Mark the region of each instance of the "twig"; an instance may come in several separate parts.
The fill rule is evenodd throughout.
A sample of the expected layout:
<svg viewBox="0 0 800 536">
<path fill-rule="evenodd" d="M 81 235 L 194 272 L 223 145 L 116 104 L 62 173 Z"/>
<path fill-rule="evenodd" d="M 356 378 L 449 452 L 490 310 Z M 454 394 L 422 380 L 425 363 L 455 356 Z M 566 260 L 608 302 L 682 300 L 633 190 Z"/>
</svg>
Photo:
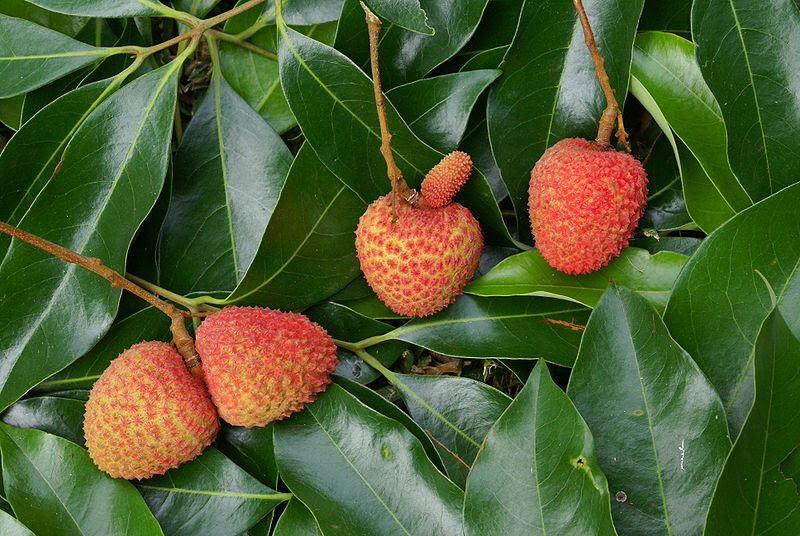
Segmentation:
<svg viewBox="0 0 800 536">
<path fill-rule="evenodd" d="M 396 165 L 391 148 L 391 140 L 392 136 L 388 128 L 384 99 L 382 93 L 379 66 L 378 49 L 379 43 L 378 39 L 381 27 L 381 22 L 364 3 L 360 2 L 361 6 L 365 13 L 368 27 L 372 77 L 377 111 L 381 133 L 381 145 L 380 150 L 387 164 L 387 174 L 392 187 L 392 216 L 397 219 L 396 203 L 401 202 L 416 204 L 419 199 L 418 192 L 410 188 L 404 179 L 400 170 Z"/>
<path fill-rule="evenodd" d="M 66 262 L 78 265 L 108 280 L 112 287 L 117 287 L 129 291 L 152 305 L 170 317 L 173 337 L 173 343 L 183 358 L 187 368 L 196 376 L 202 377 L 202 371 L 200 359 L 196 351 L 193 339 L 186 328 L 184 321 L 184 312 L 178 309 L 173 305 L 158 298 L 127 279 L 115 271 L 102 264 L 101 259 L 87 257 L 37 236 L 0 221 L 0 232 L 7 234 L 53 255 Z"/>
<path fill-rule="evenodd" d="M 208 34 L 219 40 L 233 43 L 248 50 L 273 60 L 277 62 L 277 55 L 267 50 L 246 41 L 239 40 L 236 36 L 215 30 L 209 30 Z"/>
<path fill-rule="evenodd" d="M 595 74 L 605 96 L 607 104 L 600 119 L 597 137 L 595 141 L 597 145 L 605 148 L 610 146 L 610 140 L 615 122 L 618 123 L 616 136 L 619 142 L 630 152 L 630 146 L 628 142 L 628 136 L 624 128 L 623 118 L 608 77 L 604 67 L 604 61 L 597 47 L 590 24 L 581 0 L 573 0 L 583 31 L 585 42 L 593 60 L 595 68 Z"/>
</svg>

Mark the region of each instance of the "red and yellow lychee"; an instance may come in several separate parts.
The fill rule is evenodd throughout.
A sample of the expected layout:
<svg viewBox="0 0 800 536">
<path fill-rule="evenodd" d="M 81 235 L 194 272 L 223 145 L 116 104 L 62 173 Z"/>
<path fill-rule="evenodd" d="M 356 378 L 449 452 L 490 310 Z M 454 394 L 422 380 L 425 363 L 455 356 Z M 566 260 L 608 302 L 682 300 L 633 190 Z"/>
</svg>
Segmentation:
<svg viewBox="0 0 800 536">
<path fill-rule="evenodd" d="M 429 171 L 422 183 L 421 188 L 423 203 L 429 207 L 443 207 L 451 203 L 452 199 L 469 178 L 472 170 L 472 161 L 469 155 L 460 151 L 454 151 L 445 156 L 440 162 Z"/>
<path fill-rule="evenodd" d="M 113 360 L 93 386 L 85 409 L 84 432 L 88 451 L 95 464 L 110 475 L 127 479 L 143 479 L 166 471 L 194 458 L 214 440 L 220 426 L 217 414 L 204 384 L 187 370 L 181 357 L 173 346 L 163 342 L 149 341 L 139 343 L 126 350 Z"/>
<path fill-rule="evenodd" d="M 529 214 L 536 245 L 544 259 L 553 267 L 568 274 L 585 274 L 603 267 L 626 247 L 643 213 L 647 191 L 647 176 L 640 162 L 627 153 L 600 146 L 594 142 L 579 138 L 563 139 L 546 150 L 531 172 L 529 188 Z"/>
<path fill-rule="evenodd" d="M 299 410 L 325 389 L 337 364 L 336 348 L 332 339 L 323 328 L 303 315 L 256 307 L 227 307 L 205 319 L 196 331 L 196 349 L 201 358 L 208 389 L 221 417 L 230 424 L 247 427 L 263 426 L 272 421 L 282 419 Z"/>
</svg>

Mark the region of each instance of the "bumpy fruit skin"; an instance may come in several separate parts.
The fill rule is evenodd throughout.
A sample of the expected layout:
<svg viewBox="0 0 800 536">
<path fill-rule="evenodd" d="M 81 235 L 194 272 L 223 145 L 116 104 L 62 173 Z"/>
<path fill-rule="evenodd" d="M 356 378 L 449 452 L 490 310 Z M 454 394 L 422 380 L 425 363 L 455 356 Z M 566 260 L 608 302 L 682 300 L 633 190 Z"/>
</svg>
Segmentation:
<svg viewBox="0 0 800 536">
<path fill-rule="evenodd" d="M 207 385 L 220 416 L 230 424 L 247 427 L 263 426 L 272 421 L 282 419 L 303 408 L 305 404 L 314 400 L 319 392 L 324 391 L 337 364 L 336 346 L 324 329 L 301 314 L 284 312 L 261 307 L 227 307 L 205 319 L 196 332 L 196 348 L 202 360 Z"/>
<path fill-rule="evenodd" d="M 443 207 L 451 203 L 453 197 L 467 181 L 472 171 L 472 162 L 469 155 L 460 151 L 454 151 L 445 156 L 440 162 L 429 171 L 421 185 L 421 191 L 424 202 L 428 207 Z"/>
<path fill-rule="evenodd" d="M 599 150 L 588 140 L 577 138 L 563 139 L 546 150 L 531 172 L 529 191 L 529 211 L 532 233 L 543 258 L 553 267 L 568 274 L 584 274 L 599 269 L 619 254 L 628 243 L 643 213 L 647 191 L 647 176 L 641 164 L 629 154 L 611 149 Z"/>
<path fill-rule="evenodd" d="M 172 345 L 163 342 L 149 341 L 136 344 L 115 358 L 92 387 L 85 410 L 84 429 L 87 448 L 92 459 L 99 468 L 115 478 L 142 479 L 164 472 L 194 458 L 215 439 L 220 425 L 217 414 L 204 384 L 187 370 L 181 357 Z"/>
<path fill-rule="evenodd" d="M 426 316 L 438 311 L 452 302 L 474 273 L 479 263 L 483 242 L 479 225 L 468 209 L 455 202 L 441 208 L 417 208 L 402 202 L 397 203 L 397 219 L 394 223 L 389 194 L 375 200 L 361 217 L 356 232 L 356 252 L 367 282 L 381 300 L 396 313 L 409 316 Z"/>
</svg>

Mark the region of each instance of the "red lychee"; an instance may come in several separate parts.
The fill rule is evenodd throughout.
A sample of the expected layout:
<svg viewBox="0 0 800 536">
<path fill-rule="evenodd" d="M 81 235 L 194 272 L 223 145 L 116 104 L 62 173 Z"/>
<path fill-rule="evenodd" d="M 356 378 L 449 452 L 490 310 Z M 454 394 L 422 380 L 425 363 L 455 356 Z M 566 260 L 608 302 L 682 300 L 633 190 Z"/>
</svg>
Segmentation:
<svg viewBox="0 0 800 536">
<path fill-rule="evenodd" d="M 207 317 L 196 331 L 196 349 L 201 358 L 208 389 L 221 417 L 230 424 L 247 427 L 263 426 L 272 421 L 281 419 L 301 409 L 330 383 L 330 373 L 336 369 L 337 357 L 335 343 L 324 329 L 301 314 L 284 312 L 261 307 L 227 307 Z"/>
<path fill-rule="evenodd" d="M 545 151 L 532 170 L 529 188 L 529 213 L 535 242 L 543 257 L 554 268 L 569 274 L 583 274 L 599 269 L 619 254 L 628 243 L 643 213 L 647 191 L 647 176 L 640 162 L 627 153 L 600 147 L 593 142 L 578 138 L 563 139 Z"/>
<path fill-rule="evenodd" d="M 450 203 L 453 197 L 467 181 L 472 171 L 472 162 L 469 155 L 460 151 L 454 151 L 445 156 L 440 162 L 429 171 L 421 185 L 421 191 L 424 204 L 430 207 L 443 207 Z"/>
<path fill-rule="evenodd" d="M 172 345 L 163 342 L 149 341 L 136 344 L 116 357 L 92 387 L 85 410 L 84 431 L 88 451 L 95 464 L 113 477 L 129 479 L 143 479 L 166 471 L 194 458 L 213 441 L 219 428 L 217 413 L 204 384 L 187 370 L 181 357 Z"/>
<path fill-rule="evenodd" d="M 414 207 L 402 201 L 396 203 L 396 220 L 391 205 L 392 193 L 373 201 L 361 217 L 356 232 L 356 248 L 359 261 L 367 282 L 381 300 L 396 313 L 409 316 L 425 316 L 440 310 L 452 302 L 474 273 L 479 263 L 483 242 L 479 225 L 468 209 L 457 203 L 452 203 L 440 208 Z"/>
</svg>

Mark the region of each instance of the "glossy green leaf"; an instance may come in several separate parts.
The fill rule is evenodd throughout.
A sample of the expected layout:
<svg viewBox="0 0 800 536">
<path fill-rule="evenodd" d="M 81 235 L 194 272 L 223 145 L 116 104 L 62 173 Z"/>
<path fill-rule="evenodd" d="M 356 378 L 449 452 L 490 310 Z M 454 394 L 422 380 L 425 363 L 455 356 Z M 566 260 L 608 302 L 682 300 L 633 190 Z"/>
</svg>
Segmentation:
<svg viewBox="0 0 800 536">
<path fill-rule="evenodd" d="M 24 399 L 14 404 L 5 411 L 2 417 L 3 422 L 19 428 L 35 428 L 62 437 L 79 445 L 84 446 L 83 421 L 85 401 L 80 400 L 51 396 Z"/>
<path fill-rule="evenodd" d="M 236 464 L 263 483 L 270 487 L 275 488 L 278 482 L 278 470 L 274 455 L 273 442 L 273 424 L 271 423 L 265 426 L 248 428 L 223 425 L 217 437 L 216 446 L 221 452 Z"/>
<path fill-rule="evenodd" d="M 56 180 L 50 180 L 20 222 L 20 228 L 87 256 L 100 258 L 106 266 L 124 273 L 125 255 L 135 232 L 153 205 L 161 189 L 166 172 L 177 81 L 181 62 L 175 61 L 134 81 L 99 105 L 79 128 L 66 150 Z M 92 273 L 19 241 L 13 241 L 0 266 L 0 301 L 7 305 L 0 309 L 0 322 L 4 327 L 0 339 L 0 408 L 7 407 L 33 386 L 69 364 L 93 346 L 108 329 L 116 313 L 121 290 L 109 287 L 108 282 Z"/>
<path fill-rule="evenodd" d="M 399 390 L 409 412 L 417 423 L 432 436 L 443 461 L 449 477 L 463 489 L 470 469 L 478 453 L 481 445 L 489 429 L 511 402 L 510 398 L 501 392 L 483 383 L 466 378 L 443 376 L 409 375 L 397 374 L 398 379 L 416 395 L 412 397 L 407 391 Z"/>
<path fill-rule="evenodd" d="M 24 19 L 71 37 L 75 37 L 87 24 L 89 18 L 67 16 L 40 8 L 28 0 L 4 0 L 0 6 L 0 14 Z"/>
<path fill-rule="evenodd" d="M 370 202 L 390 189 L 385 164 L 380 152 L 380 134 L 372 84 L 365 74 L 339 52 L 287 28 L 281 40 L 280 58 L 281 82 L 288 101 L 305 136 L 326 166 L 366 202 Z M 411 184 L 418 185 L 424 175 L 444 156 L 427 146 L 413 134 L 388 101 L 386 105 L 389 125 L 392 135 L 392 146 L 398 165 Z M 470 209 L 481 224 L 485 237 L 508 242 L 509 237 L 489 185 L 480 173 L 475 172 L 459 194 L 458 200 Z"/>
<path fill-rule="evenodd" d="M 97 17 L 156 16 L 170 10 L 157 0 L 27 0 L 32 3 L 51 11 L 73 15 Z"/>
<path fill-rule="evenodd" d="M 94 61 L 108 56 L 109 52 L 104 49 L 90 46 L 59 33 L 37 25 L 26 20 L 0 15 L 0 73 L 0 98 L 6 98 L 30 91 Z"/>
<path fill-rule="evenodd" d="M 614 283 L 606 292 L 592 313 L 568 384 L 568 393 L 593 433 L 601 468 L 607 477 L 610 491 L 615 497 L 612 508 L 615 525 L 621 535 L 656 534 L 700 534 L 704 513 L 710 503 L 715 481 L 721 470 L 721 462 L 730 448 L 724 410 L 717 393 L 690 356 L 671 337 L 657 312 L 642 297 Z"/>
<path fill-rule="evenodd" d="M 576 535 L 616 535 L 611 519 L 608 485 L 599 465 L 590 431 L 567 396 L 552 380 L 545 363 L 540 361 L 534 369 L 525 386 L 489 432 L 467 481 L 464 510 L 465 536 L 506 534 L 511 535 L 531 534 L 571 536 Z"/>
<path fill-rule="evenodd" d="M 689 352 L 717 389 L 725 406 L 733 436 L 740 429 L 753 400 L 752 367 L 750 357 L 759 327 L 772 308 L 770 293 L 774 289 L 787 320 L 800 317 L 800 291 L 795 288 L 800 282 L 798 271 L 800 264 L 800 221 L 797 217 L 797 208 L 800 203 L 800 186 L 794 185 L 742 212 L 705 239 L 688 263 L 678 279 L 667 307 L 664 318 L 675 340 Z"/>
<path fill-rule="evenodd" d="M 210 10 L 220 3 L 220 0 L 173 0 L 171 3 L 175 8 L 192 14 L 199 17 L 203 17 L 207 15 Z"/>
<path fill-rule="evenodd" d="M 438 150 L 445 153 L 455 150 L 464 134 L 471 111 L 478 98 L 490 83 L 500 75 L 500 71 L 484 69 L 446 75 L 418 80 L 392 89 L 386 95 L 414 133 L 424 142 Z"/>
<path fill-rule="evenodd" d="M 337 385 L 330 385 L 318 399 L 290 419 L 278 422 L 275 431 L 275 447 L 282 478 L 295 495 L 312 511 L 325 535 L 372 536 L 379 534 L 407 534 L 436 536 L 461 533 L 461 509 L 463 494 L 457 487 L 439 472 L 427 458 L 421 445 L 402 425 L 368 408 Z"/>
<path fill-rule="evenodd" d="M 427 15 L 424 10 L 420 7 L 420 0 L 367 0 L 367 4 L 374 12 L 378 17 L 400 28 L 425 35 L 434 35 L 435 31 L 427 23 Z"/>
<path fill-rule="evenodd" d="M 326 168 L 309 145 L 304 143 L 291 165 L 286 182 L 253 261 L 230 299 L 242 303 L 250 303 L 284 309 L 296 309 L 308 306 L 338 291 L 358 275 L 358 262 L 355 256 L 354 233 L 358 219 L 365 209 L 364 203 Z"/>
<path fill-rule="evenodd" d="M 312 25 L 334 21 L 338 18 L 342 8 L 343 0 L 283 0 L 283 15 L 284 19 L 288 24 L 295 25 Z M 268 5 L 265 9 L 262 19 L 269 20 L 274 17 L 274 5 Z M 268 4 L 274 4 L 274 2 L 268 2 Z"/>
<path fill-rule="evenodd" d="M 654 30 L 674 33 L 684 37 L 689 38 L 691 33 L 690 20 L 692 0 L 646 0 L 639 24 L 639 31 Z"/>
<path fill-rule="evenodd" d="M 281 138 L 227 83 L 221 75 L 215 73 L 208 92 L 193 116 L 174 158 L 173 178 L 169 208 L 160 233 L 160 283 L 174 292 L 185 294 L 195 291 L 232 290 L 245 274 L 256 253 L 261 238 L 278 201 L 293 157 Z"/>
<path fill-rule="evenodd" d="M 104 99 L 113 88 L 112 80 L 104 80 L 76 89 L 57 99 L 38 113 L 15 134 L 0 154 L 0 174 L 3 178 L 4 187 L 0 192 L 0 220 L 13 225 L 18 223 L 46 183 L 52 177 L 67 144 L 77 129 L 88 116 Z M 3 234 L 0 238 L 0 252 L 5 252 L 10 242 L 11 238 Z"/>
<path fill-rule="evenodd" d="M 311 512 L 298 499 L 292 498 L 278 520 L 273 536 L 323 536 Z"/>
<path fill-rule="evenodd" d="M 22 121 L 22 113 L 25 100 L 25 95 L 23 94 L 12 97 L 0 99 L 0 122 L 12 130 L 17 131 L 20 129 Z"/>
<path fill-rule="evenodd" d="M 755 398 L 753 406 L 726 462 L 715 491 L 706 523 L 705 534 L 770 535 L 795 535 L 800 524 L 800 498 L 795 482 L 789 480 L 781 470 L 781 462 L 800 445 L 800 407 L 797 403 L 800 392 L 800 342 L 792 332 L 779 311 L 775 310 L 765 321 L 756 340 L 753 360 L 755 371 Z"/>
<path fill-rule="evenodd" d="M 473 166 L 481 172 L 489 183 L 495 197 L 498 201 L 502 201 L 508 196 L 508 192 L 500 176 L 500 172 L 495 161 L 492 153 L 488 135 L 488 128 L 484 117 L 476 125 L 469 127 L 462 140 L 459 148 L 468 153 L 471 157 L 473 162 Z"/>
<path fill-rule="evenodd" d="M 800 68 L 800 48 L 797 43 L 797 36 L 800 32 L 800 7 L 794 0 L 775 0 L 768 2 L 757 0 L 696 0 L 692 9 L 692 34 L 697 45 L 696 54 L 704 78 L 719 103 L 727 127 L 729 155 L 731 166 L 752 199 L 760 200 L 800 180 L 800 105 L 796 97 L 800 92 L 800 79 L 796 76 Z"/>
<path fill-rule="evenodd" d="M 779 467 L 780 474 L 786 479 L 790 480 L 794 485 L 797 490 L 799 497 L 800 495 L 800 443 L 780 462 Z"/>
<path fill-rule="evenodd" d="M 211 446 L 205 450 L 201 456 L 161 475 L 143 481 L 137 485 L 149 507 L 159 522 L 166 536 L 194 536 L 200 534 L 207 536 L 223 536 L 239 534 L 254 524 L 280 503 L 290 498 L 287 494 L 278 493 L 261 483 Z"/>
<path fill-rule="evenodd" d="M 0 449 L 2 453 L 3 480 L 6 496 L 19 520 L 38 536 L 107 536 L 117 534 L 129 536 L 164 536 L 157 522 L 134 487 L 127 481 L 110 477 L 96 468 L 84 449 L 67 440 L 41 431 L 16 428 L 3 424 L 0 428 Z"/>
<path fill-rule="evenodd" d="M 541 358 L 565 366 L 572 366 L 580 342 L 582 329 L 589 311 L 578 304 L 545 298 L 517 297 L 479 297 L 462 295 L 452 304 L 442 311 L 431 316 L 414 319 L 384 335 L 368 339 L 363 342 L 373 344 L 392 339 L 402 340 L 446 355 L 468 358 L 494 358 L 527 359 Z"/>
<path fill-rule="evenodd" d="M 648 131 L 657 131 L 655 138 L 641 159 L 648 177 L 648 194 L 645 207 L 645 213 L 639 221 L 639 228 L 645 230 L 650 229 L 658 231 L 674 230 L 683 228 L 692 224 L 692 220 L 687 211 L 682 189 L 680 167 L 676 158 L 672 144 L 672 140 L 653 122 Z"/>
<path fill-rule="evenodd" d="M 644 297 L 661 311 L 666 306 L 672 287 L 687 259 L 684 255 L 668 252 L 652 255 L 645 250 L 637 248 L 627 248 L 606 266 L 589 274 L 574 276 L 562 273 L 548 265 L 538 250 L 527 251 L 507 258 L 472 283 L 464 290 L 468 293 L 483 296 L 519 296 L 524 295 L 563 298 L 591 307 L 595 306 L 611 280 L 616 281 Z"/>
<path fill-rule="evenodd" d="M 0 532 L 5 536 L 37 536 L 20 522 L 9 514 L 3 511 L 0 511 Z"/>
<path fill-rule="evenodd" d="M 686 236 L 666 236 L 664 237 L 648 237 L 636 239 L 631 242 L 634 247 L 641 247 L 646 249 L 653 254 L 664 251 L 669 251 L 682 254 L 690 257 L 702 242 L 702 239 Z"/>
<path fill-rule="evenodd" d="M 501 47 L 507 47 L 513 40 L 517 27 L 521 10 L 526 0 L 490 0 L 485 10 L 479 25 L 467 44 L 459 51 L 459 55 L 470 53 L 476 56 L 484 52 Z M 494 67 L 499 66 L 497 62 Z"/>
<path fill-rule="evenodd" d="M 547 148 L 562 138 L 579 136 L 591 139 L 595 137 L 599 119 L 605 106 L 603 94 L 595 78 L 591 59 L 572 3 L 560 0 L 529 0 L 524 3 L 514 39 L 500 68 L 504 72 L 490 90 L 487 114 L 491 147 L 515 209 L 519 231 L 522 236 L 529 236 L 529 222 L 527 209 L 529 174 L 535 163 Z M 643 0 L 593 0 L 584 2 L 612 86 L 621 97 L 627 93 L 631 49 Z"/>
</svg>

